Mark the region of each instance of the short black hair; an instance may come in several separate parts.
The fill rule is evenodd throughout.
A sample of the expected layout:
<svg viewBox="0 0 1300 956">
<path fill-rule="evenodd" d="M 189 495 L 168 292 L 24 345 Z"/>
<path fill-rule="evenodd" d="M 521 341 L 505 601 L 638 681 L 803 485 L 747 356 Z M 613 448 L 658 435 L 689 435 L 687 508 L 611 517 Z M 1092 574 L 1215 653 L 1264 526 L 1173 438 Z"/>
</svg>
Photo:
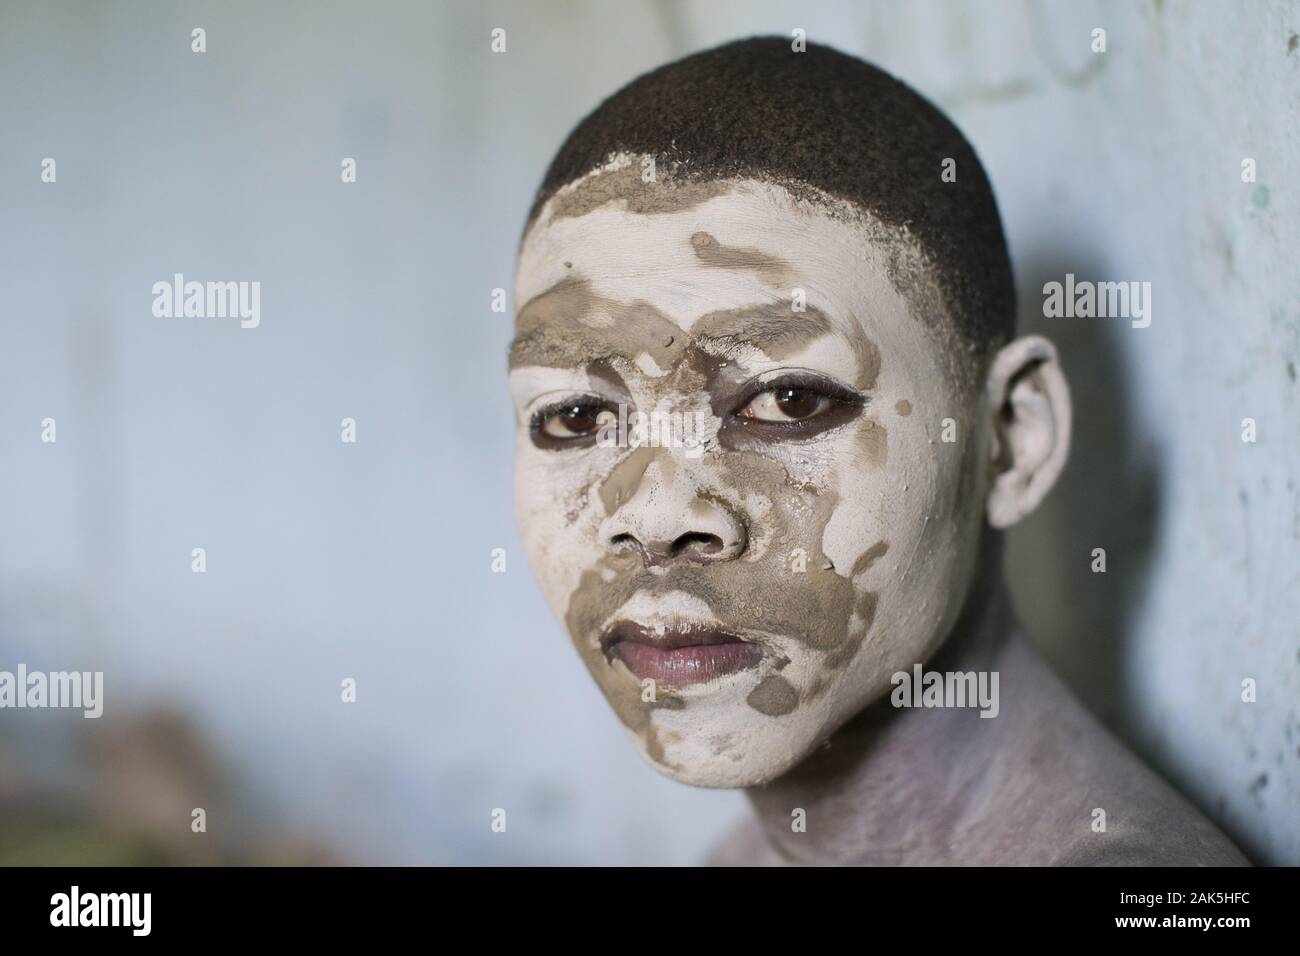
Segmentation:
<svg viewBox="0 0 1300 956">
<path fill-rule="evenodd" d="M 960 131 L 930 102 L 895 78 L 864 61 L 819 44 L 807 43 L 805 52 L 794 52 L 788 37 L 754 37 L 696 53 L 640 76 L 603 101 L 573 129 L 550 164 L 528 217 L 529 226 L 554 192 L 592 172 L 620 153 L 655 157 L 656 169 L 693 181 L 748 178 L 794 186 L 805 185 L 864 209 L 888 226 L 905 228 L 928 258 L 950 319 L 968 348 L 982 357 L 1013 335 L 1015 319 L 1015 292 L 1005 238 L 991 186 L 974 151 Z M 942 163 L 955 159 L 956 181 L 941 181 Z"/>
</svg>

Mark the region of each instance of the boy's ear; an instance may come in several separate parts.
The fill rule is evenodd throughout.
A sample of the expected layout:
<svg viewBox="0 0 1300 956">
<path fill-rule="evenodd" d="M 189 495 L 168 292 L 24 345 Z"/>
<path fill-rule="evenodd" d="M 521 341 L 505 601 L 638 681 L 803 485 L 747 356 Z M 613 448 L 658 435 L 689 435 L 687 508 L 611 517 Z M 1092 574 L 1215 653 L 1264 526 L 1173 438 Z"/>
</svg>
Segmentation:
<svg viewBox="0 0 1300 956">
<path fill-rule="evenodd" d="M 1072 412 L 1069 391 L 1054 345 L 1044 337 L 1035 335 L 1018 338 L 1001 349 L 992 361 L 985 384 L 990 416 L 992 481 L 987 501 L 987 515 L 990 526 L 1000 529 L 1009 527 L 1034 510 L 1056 481 L 1063 468 L 1069 450 Z"/>
</svg>

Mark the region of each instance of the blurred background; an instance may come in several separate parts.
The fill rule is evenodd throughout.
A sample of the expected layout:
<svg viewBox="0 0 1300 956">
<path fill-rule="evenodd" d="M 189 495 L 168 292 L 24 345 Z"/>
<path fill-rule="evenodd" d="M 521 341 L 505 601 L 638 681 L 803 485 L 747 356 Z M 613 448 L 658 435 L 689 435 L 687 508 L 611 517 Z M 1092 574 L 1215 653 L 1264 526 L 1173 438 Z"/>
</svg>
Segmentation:
<svg viewBox="0 0 1300 956">
<path fill-rule="evenodd" d="M 998 192 L 1021 289 L 1023 326 L 1060 344 L 1075 396 L 1075 448 L 1065 479 L 1039 513 L 1013 533 L 1007 570 L 1028 631 L 1087 703 L 1261 863 L 1300 864 L 1300 282 L 1300 5 L 1292 3 L 737 2 L 48 2 L 0 0 L 0 669 L 103 670 L 106 713 L 0 710 L 0 862 L 696 863 L 746 809 L 742 795 L 678 786 L 643 766 L 544 605 L 515 537 L 511 500 L 512 417 L 503 376 L 511 316 L 490 310 L 492 289 L 509 287 L 522 218 L 551 155 L 578 118 L 631 77 L 689 52 L 745 35 L 794 31 L 876 62 L 939 103 L 975 143 Z M 1065 276 L 1152 282 L 1153 323 L 1041 317 L 1042 283 Z M 262 321 L 153 318 L 151 285 L 180 272 L 190 279 L 260 281 Z M 193 807 L 207 809 L 208 833 L 190 833 Z M 340 183 L 342 158 L 356 158 L 357 183 Z M 191 549 L 206 548 L 207 573 L 191 573 Z M 357 420 L 357 443 L 340 442 L 342 418 Z M 1107 549 L 1107 573 L 1089 571 L 1096 547 Z M 43 158 L 57 160 L 57 183 L 41 182 Z M 207 53 L 191 53 L 193 28 L 206 30 Z M 40 441 L 44 418 L 56 419 L 57 443 Z M 1242 679 L 1257 681 L 1257 702 L 1241 702 Z M 493 809 L 507 810 L 507 833 L 491 831 Z M 493 29 L 506 30 L 506 52 L 490 52 Z M 1245 417 L 1257 421 L 1257 442 L 1240 440 Z M 1091 52 L 1093 29 L 1106 30 L 1106 53 Z M 356 680 L 356 703 L 340 701 L 345 678 Z M 1242 159 L 1255 160 L 1257 181 L 1242 182 Z M 505 549 L 506 573 L 491 572 L 495 548 Z"/>
</svg>

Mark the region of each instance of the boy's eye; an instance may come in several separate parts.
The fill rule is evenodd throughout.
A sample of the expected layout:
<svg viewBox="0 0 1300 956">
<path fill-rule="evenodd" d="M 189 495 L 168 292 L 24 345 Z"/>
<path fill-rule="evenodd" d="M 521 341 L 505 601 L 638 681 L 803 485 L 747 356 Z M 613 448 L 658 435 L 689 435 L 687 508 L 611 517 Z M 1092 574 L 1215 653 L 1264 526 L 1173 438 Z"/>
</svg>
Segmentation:
<svg viewBox="0 0 1300 956">
<path fill-rule="evenodd" d="M 552 409 L 541 423 L 540 428 L 545 435 L 557 439 L 566 439 L 582 437 L 595 434 L 599 426 L 598 417 L 604 406 L 600 404 L 579 402 L 565 405 L 557 409 Z"/>
<path fill-rule="evenodd" d="M 867 397 L 820 375 L 800 370 L 758 386 L 724 422 L 720 434 L 724 440 L 765 443 L 808 440 L 850 421 L 858 415 L 867 401 Z"/>
<path fill-rule="evenodd" d="M 534 413 L 530 425 L 530 432 L 533 443 L 539 448 L 558 449 L 586 447 L 595 444 L 602 428 L 618 420 L 618 414 L 610 402 L 593 397 L 580 396 L 548 406 Z"/>
<path fill-rule="evenodd" d="M 758 393 L 737 413 L 739 417 L 767 422 L 788 422 L 805 420 L 824 413 L 832 404 L 831 398 L 810 388 L 802 387 L 781 386 Z"/>
</svg>

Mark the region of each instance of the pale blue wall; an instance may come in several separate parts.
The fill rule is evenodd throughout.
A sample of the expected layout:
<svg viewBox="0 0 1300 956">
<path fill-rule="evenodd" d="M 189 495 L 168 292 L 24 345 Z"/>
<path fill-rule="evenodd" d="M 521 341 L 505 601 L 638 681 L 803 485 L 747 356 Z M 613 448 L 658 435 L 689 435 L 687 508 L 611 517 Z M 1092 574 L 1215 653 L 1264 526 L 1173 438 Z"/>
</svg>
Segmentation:
<svg viewBox="0 0 1300 956">
<path fill-rule="evenodd" d="M 630 77 L 680 54 L 737 36 L 792 29 L 875 60 L 948 107 L 982 154 L 999 193 L 1022 287 L 1065 272 L 1155 282 L 1151 329 L 1028 321 L 1062 343 L 1077 397 L 1078 449 L 1063 489 L 1014 541 L 1012 565 L 1025 616 L 1064 673 L 1260 858 L 1300 863 L 1300 586 L 1296 379 L 1300 294 L 1296 271 L 1299 54 L 1286 46 L 1300 19 L 1287 5 L 1054 4 L 1052 20 L 1020 4 L 704 3 L 5 3 L 0 6 L 0 323 L 0 662 L 106 670 L 109 723 L 153 701 L 176 701 L 212 736 L 264 820 L 324 834 L 344 852 L 382 861 L 690 862 L 744 807 L 738 794 L 695 791 L 663 780 L 640 763 L 545 608 L 521 556 L 510 509 L 511 422 L 503 375 L 509 320 L 487 310 L 491 288 L 508 285 L 521 218 L 549 156 L 579 116 Z M 151 317 L 150 285 L 173 274 L 262 282 L 262 327 Z M 1 774 L 35 773 L 45 735 L 86 733 L 80 724 L 0 727 Z M 1269 201 L 1238 181 L 1240 157 L 1255 156 Z M 1109 52 L 1096 59 L 1086 45 L 1093 26 L 1108 28 Z M 1108 547 L 1107 578 L 1087 573 L 1088 552 Z M 340 677 L 359 679 L 359 704 L 338 703 Z M 1259 703 L 1238 702 L 1242 676 L 1259 678 Z M 341 157 L 358 158 L 359 183 L 339 184 Z M 358 445 L 338 442 L 341 417 L 359 420 Z M 1243 447 L 1236 423 L 1258 419 L 1260 442 Z M 508 835 L 488 832 L 491 808 L 508 808 Z M 38 443 L 43 417 L 58 419 L 58 445 Z M 488 31 L 507 28 L 508 53 L 488 53 Z M 193 546 L 208 548 L 208 574 L 189 573 Z M 43 156 L 58 159 L 58 184 L 38 182 Z M 491 548 L 508 550 L 507 574 L 488 573 Z M 208 53 L 189 52 L 191 27 L 207 28 Z"/>
</svg>

